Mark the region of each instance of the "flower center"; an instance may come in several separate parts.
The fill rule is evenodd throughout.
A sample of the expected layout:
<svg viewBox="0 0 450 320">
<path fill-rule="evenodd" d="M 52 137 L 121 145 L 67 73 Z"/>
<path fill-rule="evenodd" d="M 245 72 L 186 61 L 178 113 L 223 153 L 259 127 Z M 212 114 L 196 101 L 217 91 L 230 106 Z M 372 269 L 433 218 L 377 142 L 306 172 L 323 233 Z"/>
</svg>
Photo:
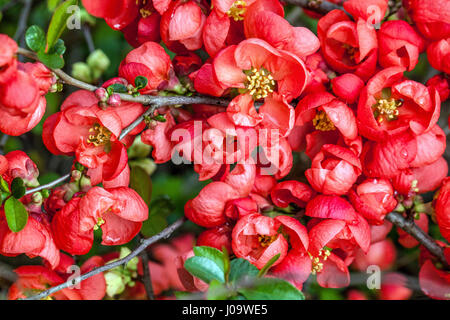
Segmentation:
<svg viewBox="0 0 450 320">
<path fill-rule="evenodd" d="M 105 223 L 104 219 L 100 217 L 100 218 L 97 219 L 97 224 L 95 225 L 93 229 L 96 230 L 100 229 L 98 228 L 100 227 Z"/>
<path fill-rule="evenodd" d="M 228 16 L 236 21 L 241 21 L 244 19 L 244 15 L 246 12 L 246 2 L 241 0 L 237 0 L 239 1 L 235 1 L 227 13 Z"/>
<path fill-rule="evenodd" d="M 152 13 L 150 10 L 143 8 L 142 7 L 139 11 L 142 17 L 142 18 L 146 19 L 145 18 L 149 17 Z"/>
<path fill-rule="evenodd" d="M 325 249 L 325 248 L 320 250 L 318 256 L 316 257 L 312 256 L 308 251 L 308 255 L 309 255 L 312 262 L 312 268 L 311 272 L 314 276 L 317 273 L 321 272 L 323 269 L 323 262 L 320 261 L 326 261 L 330 255 L 330 249 Z"/>
<path fill-rule="evenodd" d="M 245 82 L 245 86 L 249 93 L 256 100 L 264 98 L 274 91 L 276 83 L 269 71 L 263 68 L 258 69 L 254 68 L 246 72 L 247 77 L 247 81 Z"/>
<path fill-rule="evenodd" d="M 312 121 L 314 126 L 317 130 L 324 131 L 331 131 L 335 130 L 335 127 L 333 123 L 324 111 L 318 111 Z"/>
<path fill-rule="evenodd" d="M 261 246 L 263 247 L 267 247 L 273 242 L 277 239 L 277 235 L 267 236 L 269 235 L 259 235 L 258 238 L 258 240 Z"/>
<path fill-rule="evenodd" d="M 111 133 L 108 129 L 97 123 L 95 123 L 93 127 L 89 129 L 89 132 L 94 134 L 90 134 L 87 140 L 88 143 L 92 143 L 93 144 L 97 147 L 97 146 L 104 145 L 109 142 L 111 137 Z"/>
<path fill-rule="evenodd" d="M 375 105 L 373 106 L 374 110 L 374 115 L 378 122 L 380 123 L 384 121 L 385 119 L 388 121 L 396 120 L 399 114 L 399 112 L 398 108 L 402 106 L 403 102 L 401 101 L 396 100 L 392 98 L 388 98 L 390 99 L 379 99 Z"/>
<path fill-rule="evenodd" d="M 350 60 L 355 61 L 356 55 L 359 51 L 360 50 L 356 47 L 354 47 L 352 46 L 347 44 L 343 44 L 342 46 L 346 51 L 347 54 L 350 59 Z"/>
</svg>

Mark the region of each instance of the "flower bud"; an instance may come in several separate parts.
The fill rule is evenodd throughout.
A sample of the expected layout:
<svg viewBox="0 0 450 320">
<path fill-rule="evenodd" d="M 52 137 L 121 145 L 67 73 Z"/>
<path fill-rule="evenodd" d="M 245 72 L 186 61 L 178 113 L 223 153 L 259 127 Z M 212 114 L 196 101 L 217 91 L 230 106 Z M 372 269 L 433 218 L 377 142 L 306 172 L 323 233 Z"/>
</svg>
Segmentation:
<svg viewBox="0 0 450 320">
<path fill-rule="evenodd" d="M 87 63 L 90 68 L 98 70 L 102 73 L 110 66 L 110 60 L 107 56 L 102 50 L 98 49 L 91 53 L 87 59 Z"/>
<path fill-rule="evenodd" d="M 113 93 L 109 98 L 107 102 L 110 106 L 116 107 L 120 105 L 121 101 L 120 95 L 116 93 Z"/>
<path fill-rule="evenodd" d="M 72 76 L 77 79 L 85 82 L 90 83 L 92 82 L 91 70 L 89 66 L 86 63 L 82 62 L 78 62 L 73 64 L 72 69 Z"/>
<path fill-rule="evenodd" d="M 99 89 L 95 90 L 95 94 L 98 99 L 103 102 L 106 102 L 108 98 L 108 94 L 105 88 L 97 88 Z"/>
</svg>

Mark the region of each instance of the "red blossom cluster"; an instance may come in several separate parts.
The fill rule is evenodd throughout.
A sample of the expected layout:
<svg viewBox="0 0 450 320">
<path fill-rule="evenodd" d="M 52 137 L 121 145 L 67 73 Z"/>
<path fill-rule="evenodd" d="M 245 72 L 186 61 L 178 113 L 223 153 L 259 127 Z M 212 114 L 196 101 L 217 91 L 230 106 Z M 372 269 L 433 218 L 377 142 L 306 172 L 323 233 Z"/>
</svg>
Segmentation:
<svg viewBox="0 0 450 320">
<path fill-rule="evenodd" d="M 65 266 L 73 263 L 60 250 L 75 256 L 89 253 L 94 240 L 93 231 L 102 228 L 102 245 L 125 245 L 137 235 L 148 216 L 148 207 L 136 192 L 129 187 L 130 175 L 127 152 L 137 135 L 141 135 L 142 142 L 153 147 L 152 156 L 157 164 L 177 160 L 193 164 L 200 181 L 210 181 L 195 198 L 184 204 L 186 218 L 205 229 L 197 238 L 196 245 L 223 248 L 261 269 L 278 253 L 268 275 L 286 279 L 300 289 L 312 273 L 320 286 L 331 288 L 348 287 L 351 282 L 349 267 L 363 272 L 373 264 L 387 271 L 396 259 L 395 245 L 386 237 L 393 226 L 385 217 L 394 210 L 413 220 L 427 234 L 429 221 L 420 195 L 437 190 L 432 215 L 446 241 L 450 243 L 450 184 L 447 161 L 443 157 L 446 146 L 446 134 L 437 124 L 442 104 L 450 95 L 450 8 L 447 1 L 404 0 L 396 19 L 385 20 L 388 0 L 345 1 L 342 10 L 334 10 L 318 18 L 317 36 L 307 28 L 292 26 L 284 17 L 284 6 L 277 0 L 148 1 L 124 0 L 82 0 L 89 14 L 105 19 L 111 28 L 122 31 L 129 43 L 135 47 L 120 64 L 117 77 L 107 81 L 96 91 L 79 90 L 70 95 L 57 112 L 46 119 L 42 134 L 45 145 L 52 154 L 75 157 L 71 182 L 54 189 L 48 199 L 29 194 L 21 199 L 30 214 L 26 227 L 18 233 L 10 232 L 2 209 L 0 213 L 0 253 L 7 256 L 24 254 L 45 258 L 48 266 L 22 267 L 17 270 L 20 280 L 10 289 L 10 297 L 19 298 L 62 282 L 68 277 Z M 52 73 L 41 64 L 19 63 L 15 56 L 17 45 L 8 36 L 0 35 L 0 131 L 12 135 L 24 134 L 38 123 L 45 110 L 45 94 L 54 82 Z M 135 91 L 143 95 L 188 92 L 230 99 L 228 107 L 200 104 L 186 108 L 167 106 L 159 108 L 147 119 L 121 139 L 121 132 L 146 111 L 148 107 L 139 103 L 122 101 L 106 90 L 116 83 L 132 90 L 137 77 L 145 77 L 148 83 Z M 191 255 L 192 240 L 181 250 L 156 247 L 154 255 L 163 265 L 151 266 L 155 286 L 160 293 L 169 288 L 205 291 L 205 283 L 192 277 L 182 267 L 182 262 Z M 450 273 L 425 247 L 421 247 L 419 280 L 423 292 L 434 299 L 449 299 Z M 0 158 L 0 174 L 9 185 L 16 176 L 22 178 L 27 187 L 37 186 L 37 166 L 22 152 L 12 152 Z M 101 290 L 105 285 L 103 276 L 98 275 L 82 283 L 81 289 L 61 291 L 55 298 L 102 298 Z M 411 295 L 402 275 L 392 273 L 386 277 L 379 296 L 383 299 L 408 299 Z M 406 72 L 415 68 L 425 51 L 430 65 L 440 72 L 424 85 L 408 78 Z M 418 246 L 420 242 L 404 231 L 398 228 L 398 243 L 407 248 Z M 302 153 L 309 168 L 294 170 L 294 153 Z M 105 263 L 105 258 L 93 257 L 81 267 L 85 271 Z M 450 264 L 450 246 L 440 241 L 446 260 Z M 362 292 L 350 291 L 349 299 L 366 298 Z M 141 285 L 128 295 L 136 298 L 144 293 Z M 177 55 L 172 60 L 160 43 Z"/>
</svg>

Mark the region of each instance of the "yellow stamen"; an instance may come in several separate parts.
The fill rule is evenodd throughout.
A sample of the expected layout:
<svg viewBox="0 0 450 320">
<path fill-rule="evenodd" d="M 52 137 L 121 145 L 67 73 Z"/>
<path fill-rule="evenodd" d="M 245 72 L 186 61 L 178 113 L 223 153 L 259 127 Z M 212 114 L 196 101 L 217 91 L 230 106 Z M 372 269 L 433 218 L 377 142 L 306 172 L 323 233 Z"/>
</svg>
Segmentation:
<svg viewBox="0 0 450 320">
<path fill-rule="evenodd" d="M 336 129 L 333 123 L 324 111 L 318 111 L 316 115 L 312 121 L 314 126 L 317 130 L 324 131 L 332 131 Z"/>
<path fill-rule="evenodd" d="M 97 123 L 95 123 L 93 127 L 88 131 L 95 133 L 88 136 L 87 142 L 90 143 L 94 144 L 94 146 L 98 146 L 107 144 L 110 140 L 111 136 L 111 132 L 106 128 Z"/>
<path fill-rule="evenodd" d="M 308 256 L 309 255 L 312 262 L 312 266 L 311 273 L 314 275 L 321 272 L 323 269 L 323 261 L 326 261 L 330 255 L 330 250 L 325 248 L 320 250 L 317 257 L 312 256 L 312 254 L 308 252 Z"/>
<path fill-rule="evenodd" d="M 262 247 L 267 247 L 273 242 L 277 239 L 277 235 L 267 236 L 269 235 L 259 235 L 258 237 L 258 241 L 259 241 Z"/>
<path fill-rule="evenodd" d="M 98 217 L 97 223 L 94 227 L 93 229 L 96 230 L 98 230 L 100 226 L 101 226 L 105 223 L 104 219 L 100 217 L 99 219 Z"/>
<path fill-rule="evenodd" d="M 237 0 L 239 1 L 235 1 L 227 13 L 228 16 L 236 21 L 242 21 L 244 18 L 244 13 L 245 15 L 247 9 L 246 6 L 246 2 L 241 0 Z"/>
<path fill-rule="evenodd" d="M 144 17 L 144 19 L 150 16 L 152 13 L 151 11 L 144 8 L 142 8 L 140 9 L 140 13 L 142 17 L 143 19 Z"/>
<path fill-rule="evenodd" d="M 378 122 L 381 123 L 385 120 L 390 121 L 396 120 L 399 114 L 399 112 L 398 108 L 402 106 L 403 102 L 402 101 L 398 101 L 392 98 L 388 98 L 390 99 L 379 99 L 375 105 L 373 107 L 374 111 L 374 115 Z"/>
<path fill-rule="evenodd" d="M 259 69 L 253 68 L 247 73 L 247 80 L 245 84 L 246 88 L 251 96 L 252 95 L 255 100 L 263 99 L 275 90 L 276 83 L 269 71 L 268 71 L 263 68 Z"/>
</svg>

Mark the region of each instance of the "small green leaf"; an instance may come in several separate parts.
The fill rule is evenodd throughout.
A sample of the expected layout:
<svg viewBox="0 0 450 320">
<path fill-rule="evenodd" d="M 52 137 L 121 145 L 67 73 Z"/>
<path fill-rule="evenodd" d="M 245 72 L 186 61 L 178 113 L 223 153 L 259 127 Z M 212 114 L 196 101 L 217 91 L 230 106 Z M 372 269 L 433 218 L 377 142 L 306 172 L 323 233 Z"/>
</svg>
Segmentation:
<svg viewBox="0 0 450 320">
<path fill-rule="evenodd" d="M 60 4 L 55 10 L 50 23 L 47 34 L 47 49 L 46 47 L 47 52 L 54 46 L 56 42 L 60 37 L 66 26 L 68 18 L 73 14 L 68 12 L 68 9 L 70 6 L 77 5 L 78 1 L 76 0 L 67 0 Z"/>
<path fill-rule="evenodd" d="M 53 47 L 50 52 L 50 53 L 54 53 L 59 55 L 63 55 L 66 51 L 66 48 L 63 40 L 62 39 L 58 39 Z"/>
<path fill-rule="evenodd" d="M 22 179 L 17 177 L 16 179 L 15 177 L 11 183 L 11 192 L 14 198 L 19 199 L 23 197 L 25 195 L 26 189 L 24 185 L 24 183 Z"/>
<path fill-rule="evenodd" d="M 223 272 L 217 264 L 213 261 L 209 259 L 204 257 L 195 256 L 186 260 L 184 266 L 188 272 L 189 272 L 194 276 L 202 280 L 207 283 L 209 283 L 213 280 L 216 280 L 222 283 L 226 282 L 225 281 Z"/>
<path fill-rule="evenodd" d="M 135 79 L 135 86 L 137 90 L 142 89 L 146 87 L 148 83 L 148 81 L 146 77 L 142 76 L 137 76 Z"/>
<path fill-rule="evenodd" d="M 118 83 L 117 83 L 110 85 L 107 89 L 108 93 L 112 94 L 113 93 L 127 93 L 128 91 L 127 87 L 125 85 Z"/>
<path fill-rule="evenodd" d="M 278 254 L 271 258 L 266 264 L 259 272 L 258 277 L 264 277 L 272 265 L 279 259 L 280 255 L 280 253 L 278 253 Z"/>
<path fill-rule="evenodd" d="M 9 229 L 14 232 L 18 232 L 22 230 L 26 226 L 28 219 L 28 213 L 26 209 L 22 203 L 14 197 L 9 197 L 6 201 L 4 205 L 4 209 L 7 222 Z"/>
<path fill-rule="evenodd" d="M 204 257 L 214 262 L 222 271 L 223 272 L 225 272 L 225 268 L 223 258 L 223 253 L 217 249 L 215 248 L 204 246 L 197 246 L 193 248 L 194 255 L 200 257 Z"/>
<path fill-rule="evenodd" d="M 45 33 L 39 26 L 35 25 L 33 25 L 28 28 L 25 35 L 25 40 L 29 48 L 34 51 L 37 52 L 44 49 L 46 44 L 45 39 Z"/>
<path fill-rule="evenodd" d="M 151 198 L 152 194 L 152 184 L 151 177 L 147 174 L 145 170 L 140 167 L 132 167 L 130 174 L 130 184 L 131 188 L 135 190 L 139 194 L 146 204 L 150 207 Z"/>
<path fill-rule="evenodd" d="M 46 52 L 41 51 L 37 53 L 39 60 L 48 67 L 52 69 L 61 69 L 64 65 L 64 59 L 59 55 L 55 53 L 49 54 L 44 53 Z"/>
<path fill-rule="evenodd" d="M 252 278 L 257 276 L 259 272 L 258 268 L 257 268 L 248 261 L 244 259 L 240 258 L 236 259 L 235 259 L 230 262 L 230 266 L 229 281 L 233 283 L 237 283 L 238 282 L 244 277 L 248 277 Z"/>
<path fill-rule="evenodd" d="M 150 237 L 159 233 L 167 227 L 168 225 L 166 218 L 164 216 L 156 215 L 152 215 L 145 221 L 144 221 L 141 229 L 141 233 L 146 237 Z"/>
<path fill-rule="evenodd" d="M 216 280 L 212 280 L 210 284 L 207 294 L 207 299 L 210 300 L 225 300 L 229 297 L 231 292 L 230 291 L 224 284 Z"/>
<path fill-rule="evenodd" d="M 166 217 L 172 213 L 175 209 L 175 205 L 169 196 L 165 195 L 161 195 L 151 202 L 149 216 L 158 215 L 160 215 Z"/>
<path fill-rule="evenodd" d="M 0 176 L 0 190 L 4 192 L 10 192 L 8 183 Z"/>
<path fill-rule="evenodd" d="M 47 0 L 47 7 L 49 11 L 53 12 L 59 4 L 61 0 Z"/>
<path fill-rule="evenodd" d="M 296 288 L 291 284 L 283 279 L 269 278 L 261 278 L 256 281 L 249 286 L 244 288 L 240 288 L 237 290 L 249 300 L 304 300 L 304 294 Z"/>
</svg>

